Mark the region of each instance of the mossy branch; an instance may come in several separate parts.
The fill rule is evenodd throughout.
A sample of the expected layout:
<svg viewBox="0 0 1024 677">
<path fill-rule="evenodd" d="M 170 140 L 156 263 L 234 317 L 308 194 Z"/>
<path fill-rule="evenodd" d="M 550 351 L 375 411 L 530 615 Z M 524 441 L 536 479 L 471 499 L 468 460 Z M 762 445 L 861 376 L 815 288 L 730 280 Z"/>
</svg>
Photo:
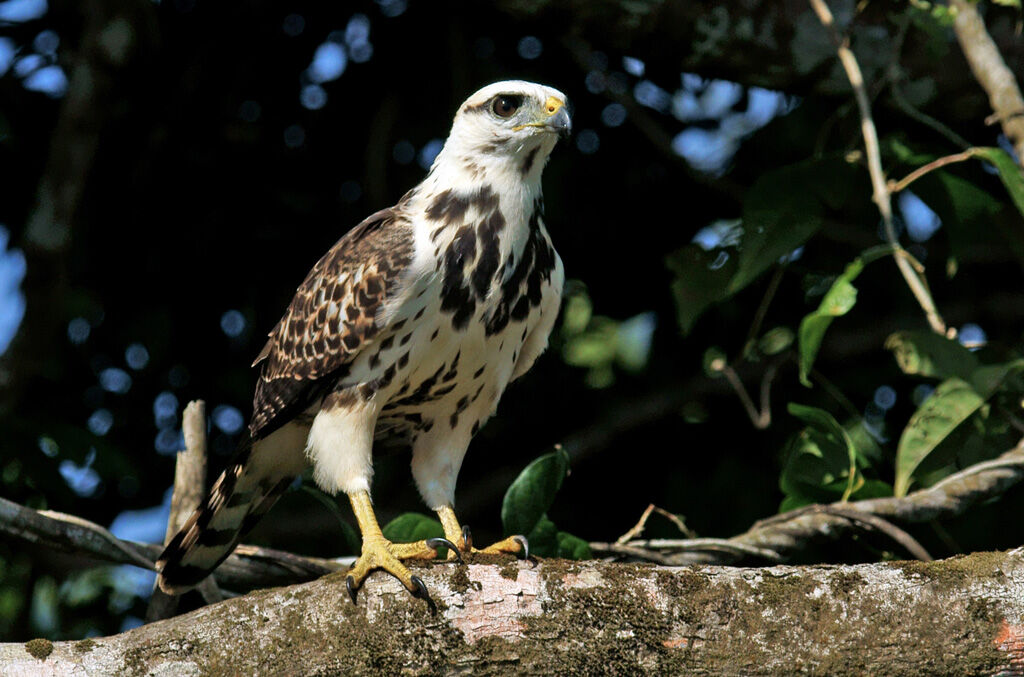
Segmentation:
<svg viewBox="0 0 1024 677">
<path fill-rule="evenodd" d="M 1003 553 L 980 553 L 938 562 L 749 569 L 718 567 L 668 568 L 645 565 L 546 560 L 539 563 L 433 564 L 418 571 L 438 603 L 436 616 L 389 575 L 372 575 L 355 606 L 348 600 L 343 575 L 334 575 L 306 584 L 255 593 L 109 637 L 73 642 L 0 644 L 0 664 L 15 674 L 193 675 L 198 674 L 696 674 L 1018 674 L 1024 658 L 1024 550 Z"/>
</svg>

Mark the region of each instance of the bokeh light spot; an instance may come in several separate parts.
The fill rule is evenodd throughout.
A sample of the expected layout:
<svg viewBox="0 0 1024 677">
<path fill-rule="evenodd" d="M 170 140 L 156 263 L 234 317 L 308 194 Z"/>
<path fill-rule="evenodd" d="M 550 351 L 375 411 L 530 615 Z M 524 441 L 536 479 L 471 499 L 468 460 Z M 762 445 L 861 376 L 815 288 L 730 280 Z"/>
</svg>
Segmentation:
<svg viewBox="0 0 1024 677">
<path fill-rule="evenodd" d="M 87 422 L 88 429 L 94 434 L 100 436 L 106 435 L 112 427 L 114 420 L 113 415 L 108 409 L 98 409 L 91 414 Z"/>
<path fill-rule="evenodd" d="M 212 412 L 212 420 L 215 426 L 223 432 L 227 434 L 234 434 L 239 432 L 243 427 L 245 422 L 242 413 L 235 407 L 228 405 L 219 405 Z"/>
<path fill-rule="evenodd" d="M 99 379 L 100 385 L 105 391 L 117 394 L 125 394 L 130 390 L 132 383 L 132 378 L 125 370 L 114 367 L 109 367 L 102 370 L 99 375 Z"/>
<path fill-rule="evenodd" d="M 305 20 L 302 15 L 295 13 L 291 13 L 286 16 L 282 23 L 282 29 L 285 34 L 290 37 L 296 37 L 302 33 L 305 27 Z"/>
<path fill-rule="evenodd" d="M 536 59 L 542 55 L 543 47 L 541 40 L 534 36 L 525 36 L 518 41 L 517 50 L 520 57 L 524 59 L 531 60 Z"/>
<path fill-rule="evenodd" d="M 247 324 L 244 315 L 238 310 L 231 309 L 223 313 L 220 320 L 220 326 L 223 332 L 228 336 L 232 338 L 236 338 L 244 332 Z"/>
<path fill-rule="evenodd" d="M 585 154 L 592 154 L 597 152 L 600 144 L 599 135 L 594 131 L 589 129 L 585 129 L 580 131 L 576 138 L 576 145 L 579 151 Z"/>
<path fill-rule="evenodd" d="M 137 371 L 146 367 L 150 358 L 148 351 L 142 343 L 132 343 L 126 348 L 125 355 L 125 361 L 130 368 Z"/>
<path fill-rule="evenodd" d="M 627 116 L 627 112 L 624 106 L 618 103 L 611 103 L 602 110 L 601 117 L 603 123 L 609 127 L 617 127 L 622 125 L 625 121 Z"/>
</svg>

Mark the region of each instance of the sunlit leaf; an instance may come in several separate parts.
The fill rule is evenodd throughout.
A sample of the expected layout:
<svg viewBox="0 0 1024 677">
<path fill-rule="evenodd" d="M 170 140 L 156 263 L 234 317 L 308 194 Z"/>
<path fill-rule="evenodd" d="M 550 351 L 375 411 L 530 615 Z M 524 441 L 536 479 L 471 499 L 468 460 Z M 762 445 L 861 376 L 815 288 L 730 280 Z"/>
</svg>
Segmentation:
<svg viewBox="0 0 1024 677">
<path fill-rule="evenodd" d="M 567 452 L 560 448 L 534 460 L 520 474 L 505 493 L 501 514 L 503 526 L 506 535 L 521 534 L 530 534 L 553 503 L 556 493 L 560 488 L 569 468 L 569 458 Z"/>
<path fill-rule="evenodd" d="M 957 341 L 941 336 L 933 332 L 920 330 L 898 332 L 888 336 L 884 346 L 892 352 L 900 368 L 904 373 L 933 378 L 944 379 L 955 376 L 966 380 L 979 365 L 977 357 Z"/>
<path fill-rule="evenodd" d="M 588 328 L 584 331 L 568 338 L 563 348 L 563 357 L 567 364 L 579 367 L 593 367 L 609 364 L 615 359 L 618 341 L 618 323 L 606 317 L 597 316 L 591 319 Z"/>
<path fill-rule="evenodd" d="M 999 148 L 986 147 L 973 149 L 976 155 L 988 161 L 997 169 L 999 176 L 1020 213 L 1024 216 L 1024 173 L 1009 154 Z M 1020 0 L 1015 0 L 1017 7 L 1020 7 Z"/>
<path fill-rule="evenodd" d="M 935 391 L 918 409 L 911 417 L 900 439 L 897 450 L 894 492 L 897 497 L 906 494 L 913 480 L 913 474 L 920 464 L 962 423 L 979 409 L 985 401 L 965 380 L 954 377 L 948 379 L 938 386 Z"/>
<path fill-rule="evenodd" d="M 857 290 L 852 283 L 863 269 L 864 263 L 859 257 L 849 264 L 842 275 L 835 281 L 820 303 L 817 309 L 803 318 L 798 333 L 800 381 L 807 386 L 811 385 L 807 377 L 818 354 L 825 333 L 834 318 L 845 314 L 856 304 Z"/>
<path fill-rule="evenodd" d="M 758 347 L 761 353 L 768 355 L 775 355 L 782 352 L 791 346 L 795 337 L 793 331 L 787 327 L 776 327 L 765 333 L 758 342 Z"/>
</svg>

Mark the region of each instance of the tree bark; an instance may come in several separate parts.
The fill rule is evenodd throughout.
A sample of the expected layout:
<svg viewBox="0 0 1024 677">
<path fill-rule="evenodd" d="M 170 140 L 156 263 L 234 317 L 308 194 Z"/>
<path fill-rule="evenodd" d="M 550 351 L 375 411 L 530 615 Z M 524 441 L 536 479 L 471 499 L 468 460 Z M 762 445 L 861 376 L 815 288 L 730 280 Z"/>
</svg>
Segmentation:
<svg viewBox="0 0 1024 677">
<path fill-rule="evenodd" d="M 0 665 L 5 675 L 121 674 L 125 675 L 268 674 L 599 674 L 902 674 L 1024 674 L 1024 548 L 1004 553 L 979 553 L 931 563 L 897 562 L 858 565 L 760 568 L 676 567 L 554 560 L 458 565 L 435 564 L 419 571 L 438 605 L 436 616 L 388 575 L 372 575 L 353 606 L 347 597 L 343 574 L 333 574 L 311 583 L 257 592 L 110 637 L 88 640 L 0 645 Z"/>
</svg>

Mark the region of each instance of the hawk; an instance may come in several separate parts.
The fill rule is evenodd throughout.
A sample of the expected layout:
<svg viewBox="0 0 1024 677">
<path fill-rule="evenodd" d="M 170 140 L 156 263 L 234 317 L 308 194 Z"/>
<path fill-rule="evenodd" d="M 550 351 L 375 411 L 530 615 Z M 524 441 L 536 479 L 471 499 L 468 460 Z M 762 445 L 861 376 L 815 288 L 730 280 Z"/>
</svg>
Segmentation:
<svg viewBox="0 0 1024 677">
<path fill-rule="evenodd" d="M 545 348 L 559 309 L 564 277 L 562 264 L 543 222 L 542 170 L 559 137 L 568 134 L 571 124 L 564 93 L 523 80 L 494 83 L 474 93 L 458 109 L 449 136 L 424 180 L 390 208 L 374 213 L 342 237 L 311 269 L 253 364 L 259 371 L 247 439 L 204 501 L 168 545 L 157 562 L 159 587 L 177 595 L 209 576 L 284 491 L 311 463 L 315 482 L 329 494 L 346 493 L 362 535 L 362 549 L 346 580 L 352 599 L 370 571 L 382 569 L 396 576 L 415 596 L 430 599 L 422 580 L 411 573 L 402 560 L 437 557 L 437 547 L 450 547 L 449 557 L 475 549 L 453 510 L 455 481 L 472 437 L 493 413 L 507 385 L 528 370 Z M 401 545 L 384 539 L 370 497 L 374 440 L 398 438 L 411 448 L 411 472 L 423 500 L 438 516 L 446 538 Z M 483 550 L 526 554 L 526 539 L 517 535 Z"/>
</svg>

